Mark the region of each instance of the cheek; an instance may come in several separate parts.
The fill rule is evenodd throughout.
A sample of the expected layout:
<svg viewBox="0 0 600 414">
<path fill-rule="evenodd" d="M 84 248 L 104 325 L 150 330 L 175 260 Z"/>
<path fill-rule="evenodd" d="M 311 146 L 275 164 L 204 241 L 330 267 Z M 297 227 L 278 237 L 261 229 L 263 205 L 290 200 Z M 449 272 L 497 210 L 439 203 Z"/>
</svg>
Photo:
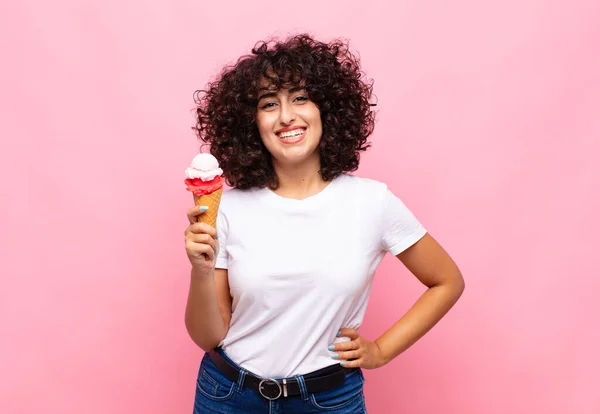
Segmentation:
<svg viewBox="0 0 600 414">
<path fill-rule="evenodd" d="M 320 114 L 317 114 L 316 118 L 315 116 L 315 122 L 318 126 L 320 131 L 321 129 L 322 131 L 322 123 L 321 119 Z"/>
<path fill-rule="evenodd" d="M 271 151 L 273 146 L 273 138 L 272 134 L 273 130 L 273 123 L 268 116 L 257 116 L 256 120 L 256 124 L 258 131 L 260 139 L 265 146 L 266 146 L 269 151 Z"/>
<path fill-rule="evenodd" d="M 259 131 L 261 135 L 266 134 L 272 131 L 273 127 L 273 120 L 267 115 L 263 114 L 256 116 L 256 123 Z"/>
<path fill-rule="evenodd" d="M 266 136 L 267 138 L 267 127 L 265 124 L 264 120 L 259 120 L 261 119 L 257 118 L 256 121 L 257 128 L 259 133 L 259 135 L 263 141 L 264 143 Z"/>
<path fill-rule="evenodd" d="M 313 104 L 309 107 L 307 109 L 306 117 L 312 125 L 314 127 L 321 127 L 321 120 L 320 111 L 317 106 Z"/>
<path fill-rule="evenodd" d="M 322 133 L 322 123 L 320 115 L 320 111 L 315 114 L 314 113 L 310 120 L 310 122 L 313 128 L 313 130 L 317 131 L 320 133 Z"/>
</svg>

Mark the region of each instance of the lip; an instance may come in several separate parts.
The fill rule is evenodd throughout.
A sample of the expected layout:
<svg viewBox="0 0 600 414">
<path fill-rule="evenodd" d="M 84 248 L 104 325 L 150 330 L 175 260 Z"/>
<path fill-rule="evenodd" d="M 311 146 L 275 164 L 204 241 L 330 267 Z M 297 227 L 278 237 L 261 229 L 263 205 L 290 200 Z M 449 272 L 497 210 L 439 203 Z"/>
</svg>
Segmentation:
<svg viewBox="0 0 600 414">
<path fill-rule="evenodd" d="M 291 128 L 283 129 L 278 131 L 277 134 L 282 133 L 280 132 L 285 132 L 298 129 L 304 130 L 302 134 L 297 136 L 294 140 L 286 140 L 282 139 L 277 135 L 280 143 L 284 144 L 289 145 L 298 143 L 304 139 L 306 135 L 306 128 L 302 128 L 294 127 L 296 128 Z"/>
<path fill-rule="evenodd" d="M 306 127 L 298 126 L 289 126 L 291 127 L 286 127 L 275 131 L 275 134 L 278 135 L 282 133 L 292 131 L 298 129 L 302 129 L 306 130 Z"/>
</svg>

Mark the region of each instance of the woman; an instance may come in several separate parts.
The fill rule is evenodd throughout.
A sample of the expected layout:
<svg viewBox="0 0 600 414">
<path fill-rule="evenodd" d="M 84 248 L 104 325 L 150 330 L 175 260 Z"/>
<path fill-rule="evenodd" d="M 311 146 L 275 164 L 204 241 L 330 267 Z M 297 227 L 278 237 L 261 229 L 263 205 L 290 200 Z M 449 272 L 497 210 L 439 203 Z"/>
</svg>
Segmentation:
<svg viewBox="0 0 600 414">
<path fill-rule="evenodd" d="M 195 413 L 365 413 L 362 369 L 380 368 L 408 348 L 437 323 L 459 298 L 465 286 L 459 270 L 441 246 L 433 239 L 406 206 L 380 182 L 347 174 L 358 169 L 359 153 L 367 149 L 375 121 L 369 101 L 373 87 L 364 80 L 357 60 L 343 42 L 320 43 L 307 35 L 298 35 L 281 42 L 261 43 L 197 96 L 197 132 L 218 160 L 231 189 L 223 194 L 216 229 L 196 220 L 207 208 L 195 207 L 188 211 L 189 226 L 185 232 L 187 253 L 192 266 L 189 296 L 186 311 L 186 327 L 193 341 L 206 352 L 198 373 Z M 405 315 L 373 342 L 358 333 L 369 297 L 373 274 L 387 251 L 395 255 L 428 289 Z"/>
</svg>

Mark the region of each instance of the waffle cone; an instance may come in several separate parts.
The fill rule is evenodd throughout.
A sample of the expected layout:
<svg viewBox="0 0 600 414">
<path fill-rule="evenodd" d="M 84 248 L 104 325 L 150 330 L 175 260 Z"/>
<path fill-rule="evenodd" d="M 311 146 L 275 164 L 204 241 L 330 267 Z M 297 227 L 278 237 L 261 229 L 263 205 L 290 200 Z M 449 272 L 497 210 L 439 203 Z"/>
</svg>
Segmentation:
<svg viewBox="0 0 600 414">
<path fill-rule="evenodd" d="M 194 194 L 194 201 L 196 206 L 208 206 L 209 208 L 205 213 L 198 215 L 198 222 L 209 224 L 211 226 L 216 228 L 216 224 L 219 206 L 222 194 L 223 188 L 221 188 L 210 194 L 202 195 L 198 196 Z"/>
</svg>

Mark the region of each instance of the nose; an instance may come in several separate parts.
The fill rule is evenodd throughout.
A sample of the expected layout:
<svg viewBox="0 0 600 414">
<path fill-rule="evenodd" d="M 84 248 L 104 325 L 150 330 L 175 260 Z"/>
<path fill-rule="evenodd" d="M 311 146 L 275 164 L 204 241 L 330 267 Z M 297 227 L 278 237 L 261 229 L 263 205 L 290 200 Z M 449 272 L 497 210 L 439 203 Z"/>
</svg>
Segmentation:
<svg viewBox="0 0 600 414">
<path fill-rule="evenodd" d="M 296 116 L 294 110 L 293 106 L 286 102 L 281 103 L 280 119 L 280 123 L 284 125 L 289 125 L 294 121 Z"/>
</svg>

